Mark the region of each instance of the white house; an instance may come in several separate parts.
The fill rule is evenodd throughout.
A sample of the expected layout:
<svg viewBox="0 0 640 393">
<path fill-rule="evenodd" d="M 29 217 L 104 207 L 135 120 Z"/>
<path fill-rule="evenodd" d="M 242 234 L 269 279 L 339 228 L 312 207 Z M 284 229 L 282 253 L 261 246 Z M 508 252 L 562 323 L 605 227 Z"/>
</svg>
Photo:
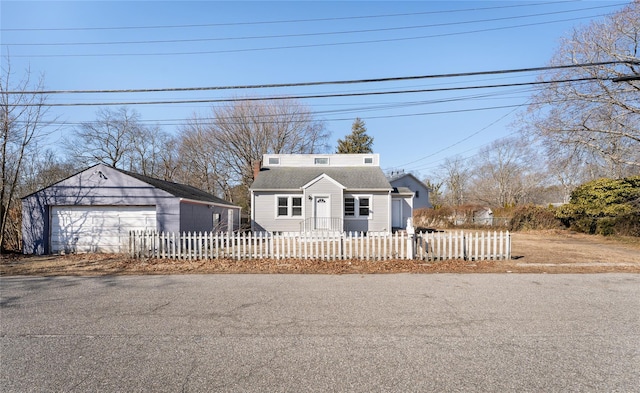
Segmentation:
<svg viewBox="0 0 640 393">
<path fill-rule="evenodd" d="M 402 209 L 393 209 L 407 199 L 411 202 L 406 209 L 411 209 L 413 194 L 410 190 L 394 190 L 380 167 L 378 154 L 265 154 L 260 166 L 254 168 L 254 182 L 251 187 L 251 220 L 252 230 L 273 232 L 336 231 L 388 232 L 407 226 Z"/>
</svg>

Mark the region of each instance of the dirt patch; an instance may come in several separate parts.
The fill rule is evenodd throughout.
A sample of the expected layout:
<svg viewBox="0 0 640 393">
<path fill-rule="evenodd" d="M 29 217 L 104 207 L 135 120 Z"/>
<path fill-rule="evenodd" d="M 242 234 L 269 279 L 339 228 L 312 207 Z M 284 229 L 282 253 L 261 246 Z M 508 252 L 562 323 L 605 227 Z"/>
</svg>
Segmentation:
<svg viewBox="0 0 640 393">
<path fill-rule="evenodd" d="M 349 274 L 406 273 L 580 273 L 619 272 L 640 273 L 640 238 L 609 238 L 579 234 L 566 231 L 539 231 L 535 232 L 519 232 L 512 235 L 512 259 L 507 261 L 474 261 L 454 260 L 433 262 L 416 260 L 338 260 L 332 261 L 265 259 L 237 261 L 224 259 L 205 260 L 133 259 L 121 255 L 105 254 L 86 254 L 59 256 L 39 256 L 3 255 L 0 264 L 0 275 L 26 275 L 45 276 L 68 275 L 89 276 L 135 274 L 181 274 L 196 273 L 200 274 L 245 273 Z"/>
</svg>

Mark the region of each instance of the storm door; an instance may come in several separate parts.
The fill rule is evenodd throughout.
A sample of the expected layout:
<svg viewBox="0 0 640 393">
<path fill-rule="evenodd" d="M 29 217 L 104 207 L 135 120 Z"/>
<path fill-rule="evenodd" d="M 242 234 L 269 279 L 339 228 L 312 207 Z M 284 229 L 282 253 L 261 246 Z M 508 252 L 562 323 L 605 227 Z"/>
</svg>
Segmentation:
<svg viewBox="0 0 640 393">
<path fill-rule="evenodd" d="M 326 230 L 331 228 L 331 209 L 329 197 L 314 197 L 314 229 L 319 230 Z"/>
</svg>

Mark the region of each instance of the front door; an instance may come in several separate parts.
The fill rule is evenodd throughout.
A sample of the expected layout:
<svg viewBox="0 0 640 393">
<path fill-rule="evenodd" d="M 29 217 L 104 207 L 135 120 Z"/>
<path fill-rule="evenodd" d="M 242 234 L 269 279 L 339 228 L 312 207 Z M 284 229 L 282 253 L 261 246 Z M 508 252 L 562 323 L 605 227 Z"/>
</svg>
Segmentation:
<svg viewBox="0 0 640 393">
<path fill-rule="evenodd" d="M 323 230 L 330 229 L 331 225 L 331 209 L 329 201 L 329 197 L 314 197 L 314 229 L 319 230 Z"/>
</svg>

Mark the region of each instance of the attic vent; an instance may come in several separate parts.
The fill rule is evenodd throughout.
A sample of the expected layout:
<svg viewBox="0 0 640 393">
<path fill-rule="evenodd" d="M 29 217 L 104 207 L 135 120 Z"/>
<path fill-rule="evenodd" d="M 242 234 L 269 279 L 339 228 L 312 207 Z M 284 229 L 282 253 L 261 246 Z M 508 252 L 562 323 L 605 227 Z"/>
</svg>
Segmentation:
<svg viewBox="0 0 640 393">
<path fill-rule="evenodd" d="M 269 165 L 278 165 L 280 164 L 280 160 L 279 157 L 269 157 L 268 162 Z"/>
<path fill-rule="evenodd" d="M 364 164 L 373 164 L 373 157 L 365 157 L 364 160 Z"/>
<path fill-rule="evenodd" d="M 317 157 L 319 158 L 314 158 L 314 164 L 317 165 L 328 165 L 329 163 L 329 158 L 325 157 Z"/>
</svg>

